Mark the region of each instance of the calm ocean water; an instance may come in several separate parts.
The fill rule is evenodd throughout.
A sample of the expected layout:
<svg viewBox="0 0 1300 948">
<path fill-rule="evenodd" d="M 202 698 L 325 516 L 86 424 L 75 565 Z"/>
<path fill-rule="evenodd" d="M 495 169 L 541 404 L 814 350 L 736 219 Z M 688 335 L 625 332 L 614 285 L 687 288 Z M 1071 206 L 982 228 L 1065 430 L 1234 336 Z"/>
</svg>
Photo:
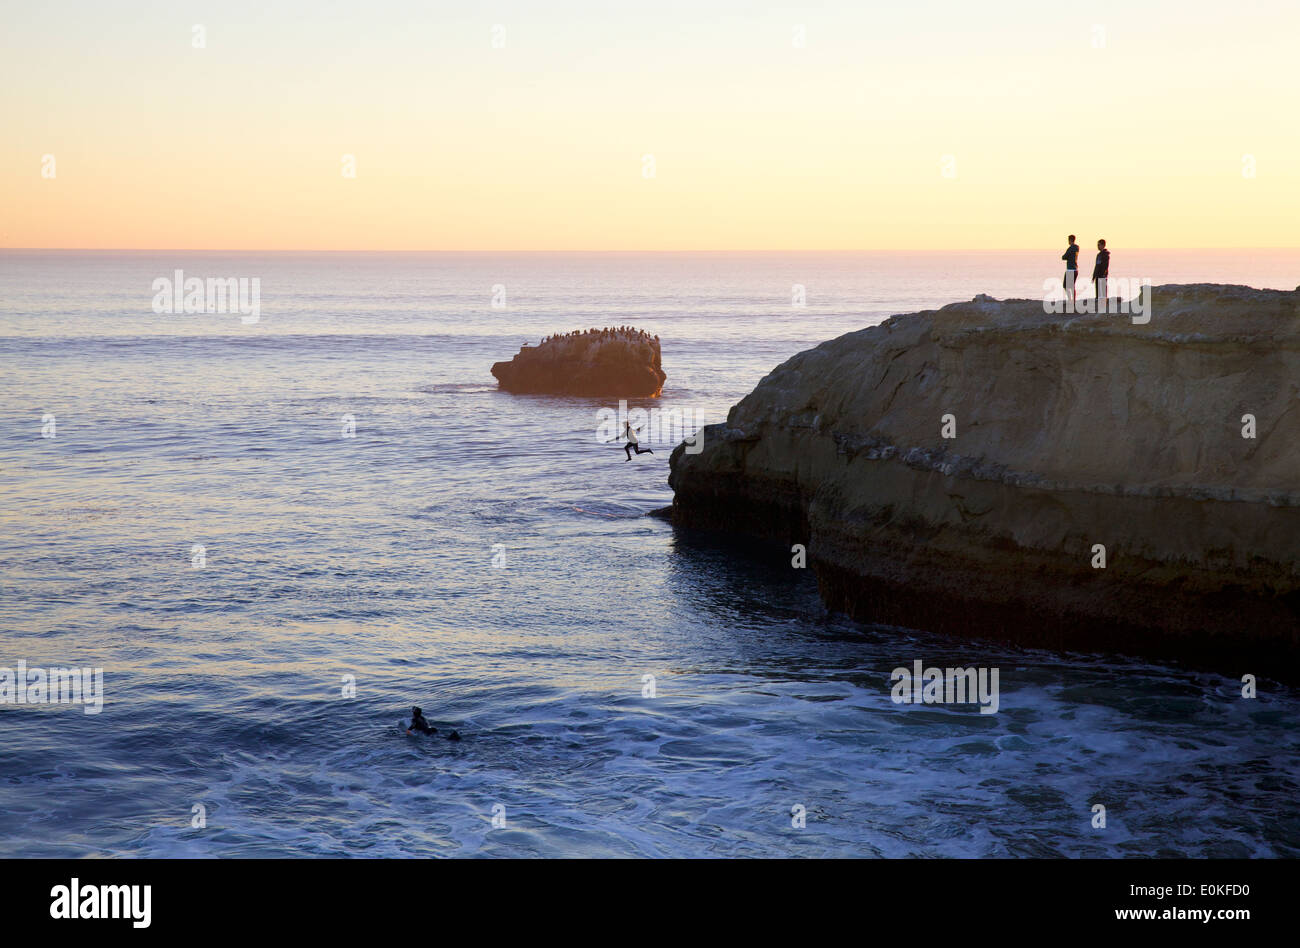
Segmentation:
<svg viewBox="0 0 1300 948">
<path fill-rule="evenodd" d="M 0 666 L 104 668 L 103 713 L 68 706 L 0 705 L 0 856 L 576 855 L 1085 856 L 1300 856 L 1300 701 L 1257 668 L 1208 675 L 1105 656 L 1028 652 L 855 624 L 822 610 L 812 577 L 789 567 L 789 552 L 686 535 L 644 513 L 668 503 L 668 443 L 627 463 L 619 447 L 597 442 L 598 400 L 500 394 L 488 367 L 551 331 L 628 323 L 661 335 L 667 382 L 660 403 L 716 422 L 774 366 L 801 349 L 883 318 L 982 294 L 1036 298 L 1059 267 L 1059 248 L 1039 254 L 460 255 L 0 252 L 0 473 L 5 528 L 0 536 Z M 1168 282 L 1236 282 L 1290 289 L 1300 282 L 1300 253 L 1115 252 L 1111 273 Z M 928 664 L 1000 667 L 1001 711 L 892 705 L 888 673 L 919 658 Z M 151 282 L 178 269 L 188 276 L 259 278 L 262 318 L 246 326 L 236 314 L 155 315 Z M 413 703 L 465 736 L 460 744 L 401 736 L 395 725 Z M 1250 670 L 1264 679 L 1258 700 L 1241 700 L 1237 676 Z M 1108 808 L 1105 830 L 1090 825 L 1095 803 Z M 806 286 L 807 307 L 791 307 L 792 285 Z M 806 808 L 807 827 L 792 827 L 793 806 Z"/>
</svg>

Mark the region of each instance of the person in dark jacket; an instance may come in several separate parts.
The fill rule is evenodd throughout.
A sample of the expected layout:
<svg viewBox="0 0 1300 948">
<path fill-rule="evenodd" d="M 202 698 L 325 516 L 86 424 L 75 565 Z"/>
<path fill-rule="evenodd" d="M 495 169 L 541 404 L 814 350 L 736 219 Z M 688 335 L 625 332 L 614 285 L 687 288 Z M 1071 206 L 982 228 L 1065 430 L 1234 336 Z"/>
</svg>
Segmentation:
<svg viewBox="0 0 1300 948">
<path fill-rule="evenodd" d="M 1098 251 L 1092 277 L 1095 287 L 1095 292 L 1099 308 L 1103 313 L 1106 309 L 1107 287 L 1110 253 L 1106 248 L 1106 243 L 1105 239 L 1099 239 L 1097 243 Z"/>
<path fill-rule="evenodd" d="M 426 734 L 432 734 L 437 733 L 437 729 L 431 726 L 423 716 L 421 708 L 417 707 L 412 707 L 412 720 L 407 729 Z"/>
<path fill-rule="evenodd" d="M 1080 249 L 1076 243 L 1076 236 L 1071 234 L 1068 238 L 1068 247 L 1062 258 L 1066 263 L 1066 269 L 1063 281 L 1064 290 L 1069 296 L 1072 302 L 1075 300 L 1078 271 L 1078 264 L 1077 259 Z"/>
<path fill-rule="evenodd" d="M 412 707 L 412 720 L 408 726 L 408 731 L 415 731 L 420 733 L 432 735 L 437 733 L 437 729 L 429 724 L 423 715 L 420 707 Z M 447 740 L 457 741 L 461 740 L 459 733 L 453 729 L 447 736 Z"/>
</svg>

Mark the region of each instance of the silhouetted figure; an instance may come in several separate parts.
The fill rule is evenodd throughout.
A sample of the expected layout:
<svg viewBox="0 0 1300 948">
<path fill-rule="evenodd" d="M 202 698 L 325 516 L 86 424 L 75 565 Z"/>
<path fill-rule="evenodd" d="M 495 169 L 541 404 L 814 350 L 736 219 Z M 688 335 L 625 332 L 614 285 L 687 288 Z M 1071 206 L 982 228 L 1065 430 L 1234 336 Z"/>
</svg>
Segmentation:
<svg viewBox="0 0 1300 948">
<path fill-rule="evenodd" d="M 436 728 L 432 727 L 423 716 L 421 708 L 417 707 L 412 707 L 412 720 L 407 729 L 426 734 L 433 734 L 437 733 Z"/>
<path fill-rule="evenodd" d="M 413 731 L 428 735 L 432 735 L 438 733 L 436 728 L 430 725 L 424 717 L 421 708 L 417 707 L 412 707 L 412 720 L 408 727 L 408 731 Z M 460 741 L 461 737 L 457 731 L 453 730 L 447 735 L 447 739 L 453 741 Z"/>
<path fill-rule="evenodd" d="M 1106 248 L 1106 243 L 1105 239 L 1099 239 L 1097 243 L 1098 251 L 1092 277 L 1095 287 L 1095 292 L 1100 312 L 1106 312 L 1108 287 L 1107 289 L 1110 253 Z"/>
<path fill-rule="evenodd" d="M 1081 248 L 1075 243 L 1076 236 L 1072 234 L 1068 236 L 1068 248 L 1061 258 L 1067 262 L 1063 282 L 1063 288 L 1072 305 L 1075 301 L 1078 271 L 1077 258 Z"/>
</svg>

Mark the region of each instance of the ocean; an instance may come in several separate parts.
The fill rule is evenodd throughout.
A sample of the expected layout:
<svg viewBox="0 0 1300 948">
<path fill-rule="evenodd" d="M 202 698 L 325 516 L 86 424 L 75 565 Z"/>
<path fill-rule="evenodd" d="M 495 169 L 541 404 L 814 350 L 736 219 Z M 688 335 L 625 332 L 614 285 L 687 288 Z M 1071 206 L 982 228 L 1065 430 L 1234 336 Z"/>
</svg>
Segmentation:
<svg viewBox="0 0 1300 948">
<path fill-rule="evenodd" d="M 881 857 L 1300 856 L 1300 696 L 1257 668 L 1202 673 L 1109 655 L 1047 653 L 854 623 L 821 607 L 810 571 L 791 568 L 790 550 L 682 532 L 646 513 L 669 503 L 668 456 L 681 432 L 671 431 L 630 462 L 599 434 L 600 414 L 618 401 L 499 393 L 489 367 L 550 332 L 630 324 L 660 336 L 666 381 L 661 400 L 632 400 L 627 409 L 675 409 L 693 423 L 715 423 L 769 371 L 797 351 L 886 318 L 976 296 L 1041 298 L 1044 280 L 1060 281 L 1060 247 L 1039 253 L 455 254 L 0 251 L 0 463 L 4 529 L 0 537 L 0 668 L 102 668 L 102 709 L 36 701 L 0 704 L 0 856 L 43 856 L 784 856 Z M 1114 250 L 1111 277 L 1293 288 L 1300 282 L 1300 253 Z M 1000 669 L 1000 709 L 892 703 L 890 671 L 915 662 Z M 258 280 L 260 312 L 157 313 L 154 280 L 187 277 Z M 463 741 L 408 737 L 397 727 L 412 705 Z M 1259 676 L 1258 698 L 1241 697 L 1243 673 Z"/>
</svg>

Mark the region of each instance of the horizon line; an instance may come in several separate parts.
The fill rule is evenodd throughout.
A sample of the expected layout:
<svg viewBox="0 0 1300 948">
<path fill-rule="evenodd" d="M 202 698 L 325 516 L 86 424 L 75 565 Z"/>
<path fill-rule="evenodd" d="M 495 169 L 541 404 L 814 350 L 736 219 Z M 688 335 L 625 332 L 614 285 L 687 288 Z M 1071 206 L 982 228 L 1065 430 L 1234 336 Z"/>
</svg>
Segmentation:
<svg viewBox="0 0 1300 948">
<path fill-rule="evenodd" d="M 0 251 L 137 253 L 154 252 L 217 253 L 412 254 L 715 254 L 877 253 L 981 253 L 1030 252 L 1049 251 L 1050 247 L 1042 246 L 983 248 L 956 247 L 936 248 L 800 248 L 642 249 L 423 249 L 409 250 L 387 249 L 249 248 L 193 247 L 0 247 Z M 1172 250 L 1183 251 L 1300 251 L 1300 246 L 1121 246 L 1126 251 Z"/>
</svg>

